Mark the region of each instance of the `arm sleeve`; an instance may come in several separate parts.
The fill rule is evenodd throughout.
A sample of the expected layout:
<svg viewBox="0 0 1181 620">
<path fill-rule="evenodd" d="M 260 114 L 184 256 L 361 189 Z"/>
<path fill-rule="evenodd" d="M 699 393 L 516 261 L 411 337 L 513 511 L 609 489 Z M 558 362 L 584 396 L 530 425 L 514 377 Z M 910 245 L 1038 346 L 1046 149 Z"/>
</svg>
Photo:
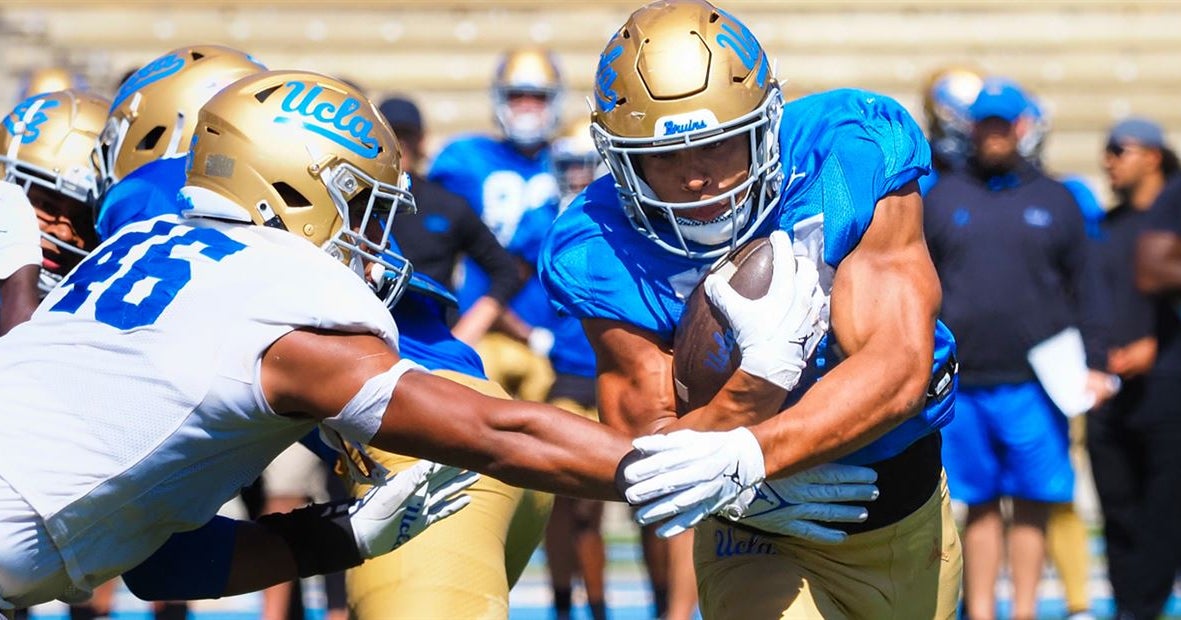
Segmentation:
<svg viewBox="0 0 1181 620">
<path fill-rule="evenodd" d="M 218 516 L 198 529 L 174 534 L 146 560 L 123 575 L 124 582 L 135 596 L 145 601 L 166 600 L 189 600 L 219 598 L 224 594 L 230 573 L 236 540 L 237 521 L 224 517 Z"/>
<path fill-rule="evenodd" d="M 474 211 L 466 207 L 460 211 L 458 224 L 461 246 L 464 252 L 472 258 L 488 275 L 490 282 L 486 295 L 505 305 L 520 290 L 523 282 L 514 257 L 501 245 L 487 226 Z"/>
</svg>

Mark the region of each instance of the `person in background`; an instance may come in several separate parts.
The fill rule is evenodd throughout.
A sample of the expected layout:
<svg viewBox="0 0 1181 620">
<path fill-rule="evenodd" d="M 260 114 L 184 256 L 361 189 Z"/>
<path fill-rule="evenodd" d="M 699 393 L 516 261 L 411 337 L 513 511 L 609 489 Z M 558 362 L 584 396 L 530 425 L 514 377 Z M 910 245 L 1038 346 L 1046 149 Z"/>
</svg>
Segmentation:
<svg viewBox="0 0 1181 620">
<path fill-rule="evenodd" d="M 1063 587 L 1069 620 L 1091 620 L 1090 581 L 1090 537 L 1087 526 L 1077 512 L 1075 501 L 1051 504 L 1046 526 L 1047 557 L 1058 572 Z M 1095 240 L 1101 236 L 1100 224 L 1106 214 L 1085 178 L 1077 174 L 1054 174 L 1046 169 L 1043 155 L 1051 129 L 1051 119 L 1044 103 L 1028 91 L 1027 107 L 1020 122 L 1022 134 L 1018 141 L 1018 152 L 1025 161 L 1060 181 L 1071 193 L 1080 209 L 1088 239 Z M 1069 421 L 1070 456 L 1077 469 L 1092 469 L 1087 467 L 1086 426 L 1092 415 L 1072 417 Z M 1100 287 L 1108 287 L 1107 283 L 1100 283 Z"/>
<path fill-rule="evenodd" d="M 1161 614 L 1172 591 L 1181 551 L 1181 461 L 1177 447 L 1181 441 L 1181 390 L 1181 357 L 1177 341 L 1176 283 L 1170 283 L 1167 274 L 1176 272 L 1177 262 L 1169 248 L 1181 217 L 1181 192 L 1177 158 L 1160 125 L 1149 119 L 1130 117 L 1111 127 L 1103 156 L 1104 168 L 1118 202 L 1103 222 L 1103 237 L 1095 244 L 1115 306 L 1113 345 L 1108 357 L 1109 369 L 1123 378 L 1125 386 L 1110 405 L 1090 414 L 1086 433 L 1103 514 L 1109 578 L 1119 620 L 1155 619 Z"/>
<path fill-rule="evenodd" d="M 399 618 L 508 618 L 509 592 L 524 570 L 541 537 L 550 509 L 551 495 L 514 487 L 485 475 L 467 492 L 473 503 L 456 519 L 449 519 L 429 538 L 347 572 L 349 610 L 358 620 L 383 620 L 396 608 Z M 446 314 L 457 305 L 454 296 L 430 276 L 448 278 L 463 243 L 475 243 L 497 264 L 505 265 L 510 284 L 517 279 L 514 262 L 463 199 L 413 173 L 422 156 L 423 124 L 416 105 L 403 98 L 391 98 L 378 107 L 391 123 L 411 174 L 410 192 L 423 203 L 417 214 L 400 215 L 392 226 L 399 253 L 402 239 L 414 248 L 413 254 L 425 263 L 425 270 L 416 265 L 405 295 L 391 310 L 399 329 L 400 353 L 437 374 L 488 395 L 508 398 L 503 388 L 487 378 L 480 356 L 448 328 Z M 371 455 L 394 472 L 413 465 L 413 458 L 373 449 Z M 354 495 L 362 496 L 369 487 L 353 484 Z"/>
<path fill-rule="evenodd" d="M 930 143 L 932 155 L 932 171 L 919 179 L 920 190 L 925 195 L 936 182 L 941 174 L 951 170 L 961 169 L 966 163 L 971 151 L 971 122 L 966 111 L 980 91 L 984 74 L 977 69 L 965 66 L 952 65 L 935 69 L 927 76 L 922 91 L 922 99 L 926 134 Z"/>
<path fill-rule="evenodd" d="M 501 244 L 464 198 L 421 174 L 421 169 L 426 160 L 424 149 L 426 131 L 420 109 L 413 101 L 404 97 L 396 96 L 385 99 L 378 107 L 393 129 L 403 149 L 403 160 L 411 179 L 411 190 L 419 207 L 417 213 L 398 220 L 394 234 L 407 259 L 414 265 L 415 272 L 450 287 L 461 259 L 467 256 L 488 278 L 488 287 L 456 321 L 451 330 L 459 340 L 470 344 L 480 340 L 524 283 L 514 258 Z"/>
<path fill-rule="evenodd" d="M 964 536 L 966 616 L 976 619 L 993 618 L 1005 534 L 999 502 L 1002 497 L 1013 498 L 1013 519 L 1008 535 L 1008 555 L 1014 589 L 1013 614 L 1020 619 L 1036 615 L 1036 593 L 1045 556 L 1045 528 L 1050 505 L 1073 499 L 1074 475 L 1068 452 L 1067 420 L 1042 387 L 1026 357 L 1031 347 L 1075 324 L 1082 330 L 1089 369 L 1087 388 L 1098 403 L 1109 398 L 1113 389 L 1107 374 L 1103 304 L 1094 269 L 1089 263 L 1083 217 L 1070 192 L 1023 159 L 1017 147 L 1025 126 L 1029 96 L 1010 80 L 989 76 L 969 109 L 974 147 L 964 169 L 943 174 L 925 198 L 924 232 L 943 290 L 942 318 L 956 335 L 960 353 L 960 389 L 955 420 L 944 429 L 944 460 L 952 496 L 968 505 Z"/>
<path fill-rule="evenodd" d="M 500 242 L 514 257 L 525 284 L 499 316 L 493 327 L 474 344 L 484 362 L 488 376 L 515 396 L 531 401 L 543 401 L 555 377 L 546 355 L 554 344 L 552 324 L 556 315 L 550 307 L 535 272 L 538 253 L 543 238 L 558 211 L 559 193 L 550 158 L 550 144 L 559 129 L 564 86 L 555 55 L 542 48 L 523 48 L 506 51 L 497 64 L 491 87 L 494 117 L 501 135 L 463 135 L 448 142 L 434 159 L 427 177 L 465 198 Z M 470 261 L 466 261 L 458 294 L 461 310 L 468 313 L 478 299 L 487 299 L 488 276 Z"/>
<path fill-rule="evenodd" d="M 573 577 L 581 575 L 592 620 L 605 620 L 608 616 L 605 581 L 606 551 L 602 533 L 603 502 L 557 495 L 546 531 L 545 546 L 556 620 L 570 620 L 572 613 Z M 595 356 L 578 319 L 567 315 L 559 315 L 553 329 L 555 344 L 548 355 L 556 377 L 547 397 L 550 404 L 598 422 L 598 415 L 595 382 Z M 586 122 L 574 122 L 552 144 L 552 158 L 562 197 L 561 208 L 568 206 L 596 177 L 596 172 L 603 167 Z"/>
</svg>

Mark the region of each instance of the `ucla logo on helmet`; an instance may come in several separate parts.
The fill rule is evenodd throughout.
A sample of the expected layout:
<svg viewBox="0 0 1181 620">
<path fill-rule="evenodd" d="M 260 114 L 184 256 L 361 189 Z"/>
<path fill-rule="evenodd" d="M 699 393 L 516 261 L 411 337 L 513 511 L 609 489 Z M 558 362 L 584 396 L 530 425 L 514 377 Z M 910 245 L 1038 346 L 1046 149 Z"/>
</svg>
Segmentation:
<svg viewBox="0 0 1181 620">
<path fill-rule="evenodd" d="M 731 50 L 739 59 L 747 70 L 756 71 L 756 78 L 759 88 L 763 87 L 770 72 L 769 62 L 766 55 L 754 34 L 739 20 L 727 12 L 717 9 L 728 21 L 721 25 L 723 32 L 716 35 L 715 39 L 720 46 Z"/>
<path fill-rule="evenodd" d="M 174 54 L 169 54 L 159 58 L 144 66 L 130 76 L 119 88 L 112 102 L 110 110 L 113 111 L 132 94 L 153 83 L 177 73 L 184 66 L 185 61 L 181 56 Z"/>
<path fill-rule="evenodd" d="M 321 97 L 325 90 L 321 86 L 295 81 L 283 84 L 290 89 L 280 106 L 289 116 L 275 116 L 274 123 L 287 123 L 298 120 L 304 129 L 320 135 L 361 156 L 371 159 L 378 155 L 378 141 L 372 134 L 373 122 L 357 113 L 366 104 L 354 97 L 347 97 L 338 105 Z"/>
<path fill-rule="evenodd" d="M 614 90 L 613 85 L 618 76 L 617 71 L 610 65 L 621 56 L 624 50 L 622 44 L 611 46 L 602 53 L 596 73 L 594 95 L 599 109 L 604 112 L 609 112 L 615 108 L 618 100 L 618 93 Z"/>
<path fill-rule="evenodd" d="M 28 98 L 20 103 L 4 120 L 4 126 L 12 136 L 20 135 L 21 144 L 29 144 L 37 140 L 40 135 L 40 127 L 48 118 L 44 111 L 57 107 L 60 102 L 48 98 L 47 93 Z M 23 129 L 18 131 L 17 123 L 24 123 Z M 29 113 L 36 104 L 36 109 L 30 117 Z"/>
</svg>

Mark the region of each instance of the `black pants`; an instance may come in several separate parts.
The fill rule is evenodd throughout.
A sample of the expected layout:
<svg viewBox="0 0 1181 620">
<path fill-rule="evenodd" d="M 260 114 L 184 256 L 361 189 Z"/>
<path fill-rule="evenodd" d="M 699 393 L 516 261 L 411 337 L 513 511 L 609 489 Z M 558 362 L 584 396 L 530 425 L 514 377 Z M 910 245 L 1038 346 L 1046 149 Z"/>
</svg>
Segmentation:
<svg viewBox="0 0 1181 620">
<path fill-rule="evenodd" d="M 1087 448 L 1103 514 L 1108 570 L 1119 619 L 1154 619 L 1159 616 L 1171 593 L 1177 570 L 1181 567 L 1181 380 L 1148 379 L 1129 381 L 1115 400 L 1087 416 Z"/>
</svg>

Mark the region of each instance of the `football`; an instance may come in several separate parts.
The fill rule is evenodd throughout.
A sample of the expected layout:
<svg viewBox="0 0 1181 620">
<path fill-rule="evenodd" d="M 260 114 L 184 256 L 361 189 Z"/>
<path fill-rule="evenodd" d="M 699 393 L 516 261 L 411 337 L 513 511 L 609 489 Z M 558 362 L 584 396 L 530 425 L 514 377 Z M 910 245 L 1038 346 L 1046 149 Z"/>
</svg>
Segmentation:
<svg viewBox="0 0 1181 620">
<path fill-rule="evenodd" d="M 678 417 L 708 403 L 738 368 L 741 360 L 741 353 L 723 314 L 710 303 L 705 293 L 702 279 L 688 297 L 681 317 L 674 334 L 673 357 L 673 375 Z M 718 262 L 709 272 L 722 274 L 736 292 L 750 299 L 756 299 L 765 295 L 770 285 L 773 268 L 773 251 L 769 239 L 764 237 L 751 240 Z"/>
</svg>

